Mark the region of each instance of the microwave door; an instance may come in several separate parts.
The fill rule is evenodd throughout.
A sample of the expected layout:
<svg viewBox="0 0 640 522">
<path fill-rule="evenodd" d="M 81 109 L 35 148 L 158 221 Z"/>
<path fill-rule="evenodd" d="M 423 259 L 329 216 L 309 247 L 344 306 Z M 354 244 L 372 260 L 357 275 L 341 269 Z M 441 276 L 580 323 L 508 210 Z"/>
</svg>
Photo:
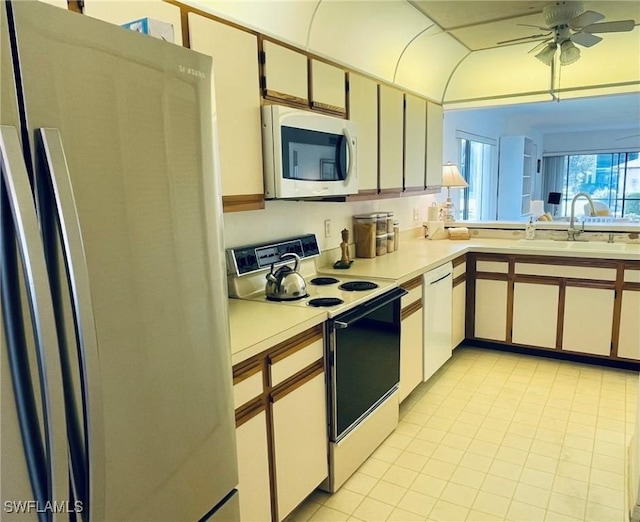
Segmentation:
<svg viewBox="0 0 640 522">
<path fill-rule="evenodd" d="M 336 181 L 341 181 L 348 182 L 353 172 L 354 160 L 354 154 L 353 141 L 347 128 L 343 129 L 343 135 L 340 140 L 340 144 L 336 151 L 336 158 L 337 174 Z"/>
</svg>

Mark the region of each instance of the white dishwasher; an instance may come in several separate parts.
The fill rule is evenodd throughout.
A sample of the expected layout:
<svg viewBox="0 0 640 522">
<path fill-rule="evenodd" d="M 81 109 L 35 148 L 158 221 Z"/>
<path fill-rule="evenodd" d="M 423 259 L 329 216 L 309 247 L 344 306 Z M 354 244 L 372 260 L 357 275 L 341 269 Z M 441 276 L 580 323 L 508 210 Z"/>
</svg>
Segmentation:
<svg viewBox="0 0 640 522">
<path fill-rule="evenodd" d="M 427 381 L 452 355 L 452 263 L 450 262 L 424 273 L 423 299 L 424 321 L 424 339 L 423 343 L 424 351 L 424 362 L 423 381 Z"/>
</svg>

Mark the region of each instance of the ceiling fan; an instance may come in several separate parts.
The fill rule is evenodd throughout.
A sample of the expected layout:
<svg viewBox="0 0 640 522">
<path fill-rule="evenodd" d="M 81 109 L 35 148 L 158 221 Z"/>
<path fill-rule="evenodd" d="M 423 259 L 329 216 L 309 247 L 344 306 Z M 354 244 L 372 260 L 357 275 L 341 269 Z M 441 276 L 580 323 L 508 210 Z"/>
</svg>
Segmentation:
<svg viewBox="0 0 640 522">
<path fill-rule="evenodd" d="M 624 20 L 596 23 L 605 18 L 603 14 L 589 10 L 584 10 L 583 1 L 554 1 L 543 7 L 544 27 L 526 24 L 517 24 L 539 29 L 547 32 L 499 42 L 498 45 L 526 41 L 542 41 L 530 51 L 544 64 L 551 65 L 558 50 L 560 50 L 559 61 L 561 65 L 568 65 L 577 61 L 580 57 L 580 51 L 575 44 L 585 47 L 591 47 L 604 39 L 595 33 L 626 32 L 631 31 L 635 26 L 635 20 Z"/>
</svg>

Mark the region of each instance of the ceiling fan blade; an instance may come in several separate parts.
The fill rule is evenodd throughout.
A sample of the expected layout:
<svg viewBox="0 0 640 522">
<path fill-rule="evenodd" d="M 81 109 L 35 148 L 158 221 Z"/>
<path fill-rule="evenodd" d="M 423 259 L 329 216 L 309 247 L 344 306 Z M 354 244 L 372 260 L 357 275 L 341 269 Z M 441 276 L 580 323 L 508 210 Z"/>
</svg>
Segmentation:
<svg viewBox="0 0 640 522">
<path fill-rule="evenodd" d="M 588 10 L 569 21 L 568 25 L 572 29 L 576 30 L 595 23 L 605 18 L 603 14 L 593 11 Z"/>
<path fill-rule="evenodd" d="M 544 48 L 551 39 L 549 38 L 544 40 L 538 44 L 528 52 L 528 54 L 537 52 L 538 51 Z"/>
<path fill-rule="evenodd" d="M 587 33 L 597 33 L 620 32 L 627 32 L 632 30 L 635 26 L 635 20 L 623 20 L 619 21 L 607 22 L 592 24 L 582 28 L 582 32 Z"/>
<path fill-rule="evenodd" d="M 598 36 L 587 33 L 579 32 L 572 35 L 570 39 L 575 43 L 584 47 L 590 47 L 596 44 L 602 40 L 602 38 Z"/>
<path fill-rule="evenodd" d="M 640 136 L 640 134 L 634 134 L 636 135 L 631 135 L 614 139 L 614 141 L 619 141 L 634 138 Z"/>
<path fill-rule="evenodd" d="M 531 24 L 527 24 L 519 23 L 515 25 L 517 25 L 521 26 L 528 27 L 536 28 L 540 30 L 547 30 L 550 28 L 541 26 Z"/>
<path fill-rule="evenodd" d="M 545 38 L 551 34 L 551 32 L 547 32 L 549 33 L 532 35 L 525 37 L 517 38 L 503 41 L 497 42 L 497 45 L 501 45 L 504 44 L 517 42 L 522 41 L 534 41 L 537 39 Z"/>
</svg>

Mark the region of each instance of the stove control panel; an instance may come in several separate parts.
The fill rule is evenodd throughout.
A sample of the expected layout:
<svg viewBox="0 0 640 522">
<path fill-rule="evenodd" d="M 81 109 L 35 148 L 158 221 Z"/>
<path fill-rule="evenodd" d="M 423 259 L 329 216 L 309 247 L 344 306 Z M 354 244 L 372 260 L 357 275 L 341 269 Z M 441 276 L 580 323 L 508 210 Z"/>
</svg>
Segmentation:
<svg viewBox="0 0 640 522">
<path fill-rule="evenodd" d="M 315 233 L 275 242 L 257 244 L 227 249 L 226 253 L 227 261 L 227 274 L 241 276 L 270 268 L 272 264 L 279 265 L 292 260 L 279 260 L 284 253 L 296 253 L 301 259 L 319 256 L 320 250 Z"/>
</svg>

